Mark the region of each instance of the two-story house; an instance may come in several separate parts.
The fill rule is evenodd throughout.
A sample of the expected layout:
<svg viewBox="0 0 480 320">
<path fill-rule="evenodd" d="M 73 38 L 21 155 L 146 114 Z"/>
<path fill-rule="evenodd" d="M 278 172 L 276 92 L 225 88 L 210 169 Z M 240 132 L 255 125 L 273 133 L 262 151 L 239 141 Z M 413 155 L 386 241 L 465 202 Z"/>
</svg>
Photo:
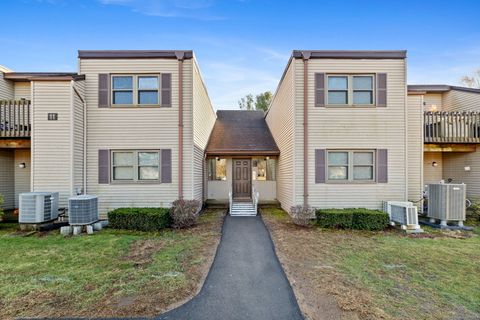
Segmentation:
<svg viewBox="0 0 480 320">
<path fill-rule="evenodd" d="M 251 201 L 258 194 L 259 202 L 278 203 L 286 210 L 295 205 L 307 205 L 315 207 L 355 207 L 380 208 L 384 200 L 420 201 L 425 183 L 450 179 L 466 183 L 470 198 L 480 195 L 480 157 L 476 147 L 480 140 L 480 102 L 480 90 L 446 86 L 406 86 L 406 51 L 320 51 L 294 50 L 289 60 L 267 113 L 256 111 L 214 111 L 194 55 L 192 51 L 78 51 L 78 73 L 27 73 L 0 68 L 0 192 L 5 198 L 5 209 L 18 207 L 18 193 L 29 191 L 60 191 L 60 206 L 65 207 L 69 196 L 82 193 L 98 195 L 102 217 L 112 208 L 131 206 L 170 206 L 175 199 L 196 199 L 202 202 L 222 203 Z"/>
</svg>

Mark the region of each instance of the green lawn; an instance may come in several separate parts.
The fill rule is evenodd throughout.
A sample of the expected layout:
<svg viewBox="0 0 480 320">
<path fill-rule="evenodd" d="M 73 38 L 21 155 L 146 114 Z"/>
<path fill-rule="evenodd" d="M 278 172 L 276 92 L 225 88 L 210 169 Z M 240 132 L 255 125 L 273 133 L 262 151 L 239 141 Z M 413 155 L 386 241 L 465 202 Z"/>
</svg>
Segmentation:
<svg viewBox="0 0 480 320">
<path fill-rule="evenodd" d="M 126 315 L 137 316 L 157 314 L 170 305 L 186 298 L 197 289 L 200 281 L 208 269 L 208 265 L 213 257 L 220 235 L 220 229 L 223 213 L 219 211 L 212 211 L 201 217 L 199 225 L 191 229 L 176 231 L 168 230 L 156 233 L 133 232 L 105 229 L 92 235 L 85 235 L 74 237 L 63 237 L 56 231 L 49 233 L 23 233 L 16 231 L 16 224 L 0 224 L 0 306 L 5 317 L 30 316 L 119 316 Z"/>
<path fill-rule="evenodd" d="M 398 231 L 370 232 L 335 230 L 325 230 L 315 227 L 305 230 L 292 225 L 286 213 L 277 209 L 263 210 L 264 218 L 271 231 L 278 251 L 288 269 L 295 269 L 289 275 L 295 281 L 311 281 L 303 286 L 312 291 L 318 288 L 334 295 L 342 309 L 357 311 L 362 318 L 429 319 L 480 319 L 480 246 L 479 227 L 474 233 L 460 234 L 453 232 L 446 233 L 431 229 L 427 229 L 427 236 L 415 237 L 406 235 Z"/>
</svg>

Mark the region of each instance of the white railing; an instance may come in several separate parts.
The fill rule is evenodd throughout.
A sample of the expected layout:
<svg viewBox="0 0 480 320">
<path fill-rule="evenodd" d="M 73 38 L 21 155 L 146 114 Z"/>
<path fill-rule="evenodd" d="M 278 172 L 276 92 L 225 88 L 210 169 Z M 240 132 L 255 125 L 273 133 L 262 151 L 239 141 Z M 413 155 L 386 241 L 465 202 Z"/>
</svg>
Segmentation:
<svg viewBox="0 0 480 320">
<path fill-rule="evenodd" d="M 232 210 L 233 199 L 232 194 L 232 190 L 230 190 L 229 193 L 229 214 L 231 214 Z"/>
<path fill-rule="evenodd" d="M 257 211 L 257 210 L 259 198 L 259 192 L 256 191 L 255 187 L 252 186 L 252 195 L 253 205 L 254 203 L 255 214 L 259 213 Z"/>
</svg>

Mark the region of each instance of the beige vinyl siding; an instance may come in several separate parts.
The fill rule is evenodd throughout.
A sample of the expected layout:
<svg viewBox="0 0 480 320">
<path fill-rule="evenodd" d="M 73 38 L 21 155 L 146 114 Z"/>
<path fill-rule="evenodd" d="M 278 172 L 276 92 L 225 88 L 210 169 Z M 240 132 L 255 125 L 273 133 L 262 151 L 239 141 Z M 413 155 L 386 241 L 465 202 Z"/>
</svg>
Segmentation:
<svg viewBox="0 0 480 320">
<path fill-rule="evenodd" d="M 30 100 L 31 98 L 31 86 L 30 82 L 15 82 L 14 87 L 14 99 L 18 100 L 23 99 Z"/>
<path fill-rule="evenodd" d="M 455 90 L 452 90 L 445 93 L 443 99 L 443 109 L 446 111 L 480 111 L 480 93 L 467 92 Z"/>
<path fill-rule="evenodd" d="M 68 198 L 71 194 L 71 126 L 71 83 L 68 81 L 35 81 L 32 83 L 33 89 L 33 108 L 32 123 L 33 127 L 32 142 L 32 166 L 32 187 L 33 191 L 41 191 L 60 192 L 59 207 L 66 207 L 68 204 Z M 47 121 L 47 113 L 58 113 L 58 121 Z"/>
<path fill-rule="evenodd" d="M 423 125 L 423 113 L 422 109 L 423 103 L 423 95 L 410 95 L 407 97 L 408 113 L 408 182 L 408 200 L 413 201 L 419 204 L 418 200 L 422 199 L 423 185 Z"/>
<path fill-rule="evenodd" d="M 443 109 L 443 97 L 442 93 L 428 93 L 424 95 L 424 105 L 423 110 L 426 111 L 435 111 L 435 110 L 432 109 L 432 105 L 437 107 L 436 111 L 440 111 L 444 110 Z"/>
<path fill-rule="evenodd" d="M 1 71 L 1 68 L 0 70 L 0 99 L 13 99 L 14 97 L 14 86 L 12 81 L 4 79 L 4 72 Z"/>
<path fill-rule="evenodd" d="M 15 204 L 14 197 L 15 199 L 14 176 L 14 149 L 0 149 L 0 195 L 2 195 L 4 199 L 3 209 L 12 209 Z"/>
<path fill-rule="evenodd" d="M 15 207 L 18 208 L 19 206 L 19 196 L 21 193 L 30 192 L 31 168 L 31 154 L 30 149 L 15 149 L 14 153 L 15 153 L 14 173 L 15 185 Z M 25 168 L 20 168 L 19 165 L 21 163 L 25 163 Z"/>
<path fill-rule="evenodd" d="M 276 188 L 276 196 L 281 205 L 284 210 L 289 211 L 295 202 L 295 187 L 296 183 L 294 162 L 295 142 L 295 108 L 294 85 L 294 69 L 296 65 L 292 62 L 286 71 L 283 79 L 280 83 L 269 110 L 266 117 L 266 121 L 277 145 L 280 151 L 278 162 Z"/>
<path fill-rule="evenodd" d="M 443 153 L 443 176 L 445 180 L 450 178 L 453 179 L 453 183 L 465 183 L 467 186 L 467 198 L 480 200 L 480 151 L 469 153 Z M 465 171 L 466 166 L 470 166 L 470 171 Z"/>
<path fill-rule="evenodd" d="M 423 166 L 424 178 L 424 184 L 435 183 L 439 183 L 443 178 L 443 157 L 441 152 L 425 152 L 424 155 Z M 433 167 L 433 162 L 437 162 L 437 166 Z"/>
<path fill-rule="evenodd" d="M 210 99 L 204 83 L 196 60 L 193 60 L 193 152 L 193 189 L 192 198 L 202 201 L 204 197 L 203 190 L 203 176 L 205 159 L 204 161 L 204 152 L 216 119 L 215 113 Z"/>
<path fill-rule="evenodd" d="M 85 88 L 85 95 L 88 113 L 87 120 L 87 193 L 98 195 L 100 213 L 104 218 L 107 211 L 116 207 L 141 206 L 169 206 L 178 196 L 178 65 L 178 61 L 170 59 L 116 59 L 112 60 L 102 59 L 86 59 L 80 61 L 80 73 L 86 75 Z M 172 183 L 156 184 L 98 184 L 98 149 L 172 149 Z M 98 108 L 98 73 L 172 73 L 172 107 L 134 108 Z M 184 181 L 185 189 L 192 188 L 187 183 L 191 178 L 191 170 L 185 170 L 186 177 Z M 184 156 L 184 168 L 191 165 L 191 157 L 187 152 Z M 191 134 L 188 130 L 189 121 L 184 123 L 185 133 L 184 143 Z M 187 99 L 183 102 L 187 105 L 192 102 Z M 185 150 L 192 149 L 191 145 L 186 145 Z M 184 98 L 188 94 L 189 90 L 184 90 Z M 188 117 L 188 112 L 184 112 L 184 119 Z M 190 74 L 186 70 L 184 79 Z M 186 86 L 192 83 L 187 81 Z"/>
<path fill-rule="evenodd" d="M 186 199 L 193 199 L 194 181 L 193 183 L 194 169 L 193 124 L 193 59 L 184 60 L 183 67 L 183 197 Z M 177 133 L 178 135 L 178 128 Z"/>
<path fill-rule="evenodd" d="M 73 181 L 72 185 L 74 193 L 78 190 L 83 188 L 84 166 L 84 104 L 79 96 L 72 89 L 73 109 L 73 157 L 72 161 L 73 175 Z M 85 81 L 78 81 L 76 82 L 72 82 L 72 84 L 78 93 L 83 99 L 85 90 Z"/>
<path fill-rule="evenodd" d="M 374 209 L 381 209 L 382 201 L 389 200 L 405 201 L 407 197 L 406 128 L 406 87 L 405 60 L 382 60 L 311 59 L 309 63 L 308 83 L 308 167 L 309 205 L 316 207 L 364 207 Z M 388 183 L 365 183 L 347 184 L 315 183 L 315 149 L 388 149 Z M 331 73 L 359 74 L 387 73 L 387 107 L 314 107 L 314 72 Z M 295 93 L 296 101 L 296 150 L 295 168 L 297 185 L 295 198 L 298 204 L 303 196 L 303 188 L 300 183 L 303 176 L 301 169 L 303 165 L 302 137 L 303 109 L 303 62 L 298 58 L 295 77 L 296 89 Z"/>
</svg>

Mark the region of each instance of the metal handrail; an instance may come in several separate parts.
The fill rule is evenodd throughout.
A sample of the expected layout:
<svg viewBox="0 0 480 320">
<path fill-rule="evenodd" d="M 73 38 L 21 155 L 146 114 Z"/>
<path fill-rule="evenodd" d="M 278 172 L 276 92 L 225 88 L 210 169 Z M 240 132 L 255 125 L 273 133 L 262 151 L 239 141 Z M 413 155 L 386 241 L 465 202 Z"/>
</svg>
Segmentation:
<svg viewBox="0 0 480 320">
<path fill-rule="evenodd" d="M 229 214 L 231 214 L 232 210 L 233 197 L 232 196 L 232 190 L 230 190 L 229 193 Z"/>
<path fill-rule="evenodd" d="M 257 214 L 257 210 L 259 198 L 259 192 L 256 191 L 255 187 L 252 186 L 252 197 L 255 210 L 255 214 Z"/>
</svg>

